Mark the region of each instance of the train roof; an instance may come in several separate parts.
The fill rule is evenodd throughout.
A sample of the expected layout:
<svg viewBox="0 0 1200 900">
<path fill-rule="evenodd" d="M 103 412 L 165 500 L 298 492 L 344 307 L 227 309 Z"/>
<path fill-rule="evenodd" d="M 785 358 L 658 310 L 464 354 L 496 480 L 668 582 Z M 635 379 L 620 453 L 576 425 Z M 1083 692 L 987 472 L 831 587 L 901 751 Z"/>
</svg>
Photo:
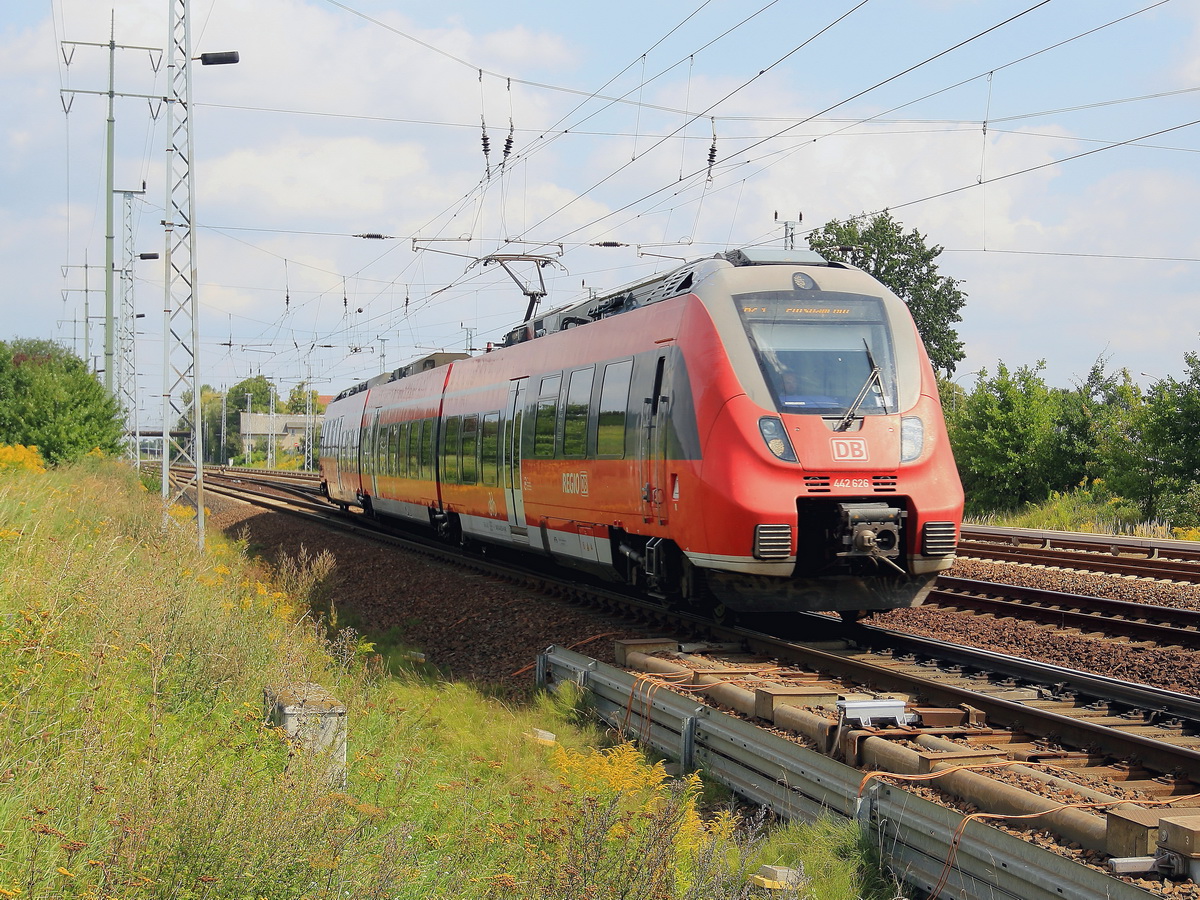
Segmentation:
<svg viewBox="0 0 1200 900">
<path fill-rule="evenodd" d="M 470 353 L 456 352 L 443 352 L 439 351 L 420 358 L 412 362 L 391 371 L 382 373 L 342 391 L 333 400 L 340 400 L 373 387 L 446 365 L 452 362 L 470 357 Z"/>
<path fill-rule="evenodd" d="M 732 250 L 687 262 L 677 268 L 587 299 L 562 306 L 534 318 L 508 331 L 501 346 L 507 347 L 550 334 L 590 323 L 677 296 L 687 291 L 696 279 L 715 269 L 730 266 L 802 265 L 853 269 L 849 264 L 828 260 L 813 250 L 751 247 Z M 470 357 L 470 353 L 436 352 L 343 390 L 333 399 L 340 400 L 373 387 Z"/>
<path fill-rule="evenodd" d="M 854 268 L 844 263 L 828 260 L 813 250 L 753 247 L 733 250 L 688 262 L 675 269 L 617 289 L 611 292 L 557 308 L 520 325 L 508 332 L 503 343 L 505 347 L 592 322 L 677 296 L 687 291 L 695 280 L 713 269 L 728 266 L 799 265 L 838 268 Z"/>
</svg>

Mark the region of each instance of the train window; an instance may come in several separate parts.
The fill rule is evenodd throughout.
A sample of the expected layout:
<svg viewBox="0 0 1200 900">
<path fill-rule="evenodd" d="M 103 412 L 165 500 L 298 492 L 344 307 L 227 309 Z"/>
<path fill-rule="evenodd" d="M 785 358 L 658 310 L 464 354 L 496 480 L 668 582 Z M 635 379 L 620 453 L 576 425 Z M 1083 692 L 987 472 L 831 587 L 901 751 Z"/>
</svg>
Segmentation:
<svg viewBox="0 0 1200 900">
<path fill-rule="evenodd" d="M 397 477 L 404 477 L 406 472 L 407 436 L 407 423 L 401 422 L 395 426 L 396 431 L 394 441 L 395 463 L 395 473 Z"/>
<path fill-rule="evenodd" d="M 476 484 L 478 480 L 478 415 L 463 416 L 461 434 L 461 484 Z"/>
<path fill-rule="evenodd" d="M 553 458 L 555 451 L 555 434 L 558 410 L 558 394 L 562 379 L 561 375 L 553 375 L 542 378 L 540 386 L 539 400 L 537 404 L 534 425 L 534 457 Z"/>
<path fill-rule="evenodd" d="M 793 292 L 773 291 L 736 295 L 734 299 L 761 368 L 782 412 L 839 415 L 849 410 L 862 391 L 867 391 L 855 410 L 860 414 L 882 414 L 896 411 L 896 370 L 891 331 L 882 299 L 865 295 L 807 290 L 801 303 Z M 871 376 L 874 365 L 880 369 L 878 383 Z"/>
<path fill-rule="evenodd" d="M 484 416 L 480 443 L 481 447 L 481 475 L 483 484 L 493 486 L 498 484 L 500 438 L 499 420 L 500 415 L 497 411 Z"/>
<path fill-rule="evenodd" d="M 568 457 L 585 457 L 587 450 L 587 431 L 589 407 L 595 368 L 589 368 L 572 372 L 569 379 L 564 416 L 563 441 L 563 456 Z"/>
<path fill-rule="evenodd" d="M 535 421 L 534 448 L 534 456 L 542 458 L 554 457 L 555 432 L 558 404 L 556 399 L 538 401 Z"/>
<path fill-rule="evenodd" d="M 419 458 L 419 450 L 421 426 L 420 421 L 411 421 L 409 425 L 409 436 L 407 446 L 407 473 L 409 478 L 416 479 L 420 477 Z"/>
<path fill-rule="evenodd" d="M 424 419 L 422 425 L 420 453 L 421 477 L 425 479 L 434 479 L 434 433 L 437 423 L 437 419 Z"/>
<path fill-rule="evenodd" d="M 457 417 L 446 418 L 442 452 L 442 480 L 447 483 L 459 483 L 459 447 L 462 419 Z"/>
<path fill-rule="evenodd" d="M 633 364 L 632 359 L 606 365 L 603 375 L 597 421 L 597 457 L 622 458 L 625 454 L 625 433 L 626 415 Z"/>
</svg>

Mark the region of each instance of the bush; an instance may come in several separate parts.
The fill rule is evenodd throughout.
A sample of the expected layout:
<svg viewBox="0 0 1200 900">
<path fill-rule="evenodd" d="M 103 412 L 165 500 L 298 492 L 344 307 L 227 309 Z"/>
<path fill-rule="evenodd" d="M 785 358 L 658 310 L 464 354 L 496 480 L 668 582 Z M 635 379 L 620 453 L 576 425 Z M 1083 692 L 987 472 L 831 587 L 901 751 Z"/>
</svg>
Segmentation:
<svg viewBox="0 0 1200 900">
<path fill-rule="evenodd" d="M 12 445 L 0 444 L 0 472 L 9 471 L 26 471 L 38 473 L 45 473 L 45 465 L 36 446 Z"/>
</svg>

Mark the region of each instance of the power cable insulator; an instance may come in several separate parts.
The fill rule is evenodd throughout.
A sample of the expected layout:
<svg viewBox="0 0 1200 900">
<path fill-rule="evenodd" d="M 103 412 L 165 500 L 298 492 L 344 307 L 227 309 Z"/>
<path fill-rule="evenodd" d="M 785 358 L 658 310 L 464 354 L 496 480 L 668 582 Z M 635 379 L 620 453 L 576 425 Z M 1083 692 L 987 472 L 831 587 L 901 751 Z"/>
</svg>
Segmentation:
<svg viewBox="0 0 1200 900">
<path fill-rule="evenodd" d="M 711 120 L 712 124 L 712 143 L 708 153 L 707 166 L 708 170 L 707 175 L 709 181 L 712 182 L 712 170 L 717 158 L 717 137 L 715 129 L 715 118 Z"/>
</svg>

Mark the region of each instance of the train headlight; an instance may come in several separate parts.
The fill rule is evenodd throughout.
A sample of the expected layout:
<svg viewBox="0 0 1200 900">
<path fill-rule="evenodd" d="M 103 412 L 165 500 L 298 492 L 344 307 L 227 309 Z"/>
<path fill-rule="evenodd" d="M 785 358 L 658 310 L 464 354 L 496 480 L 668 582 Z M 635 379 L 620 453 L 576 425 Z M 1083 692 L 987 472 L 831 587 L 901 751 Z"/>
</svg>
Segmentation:
<svg viewBox="0 0 1200 900">
<path fill-rule="evenodd" d="M 786 429 L 780 419 L 776 417 L 762 417 L 759 421 L 760 432 L 769 450 L 779 459 L 790 462 L 796 462 L 797 458 L 788 437 Z"/>
<path fill-rule="evenodd" d="M 903 417 L 901 421 L 901 462 L 910 462 L 915 460 L 923 453 L 924 431 L 923 421 L 918 417 L 912 417 Z"/>
</svg>

